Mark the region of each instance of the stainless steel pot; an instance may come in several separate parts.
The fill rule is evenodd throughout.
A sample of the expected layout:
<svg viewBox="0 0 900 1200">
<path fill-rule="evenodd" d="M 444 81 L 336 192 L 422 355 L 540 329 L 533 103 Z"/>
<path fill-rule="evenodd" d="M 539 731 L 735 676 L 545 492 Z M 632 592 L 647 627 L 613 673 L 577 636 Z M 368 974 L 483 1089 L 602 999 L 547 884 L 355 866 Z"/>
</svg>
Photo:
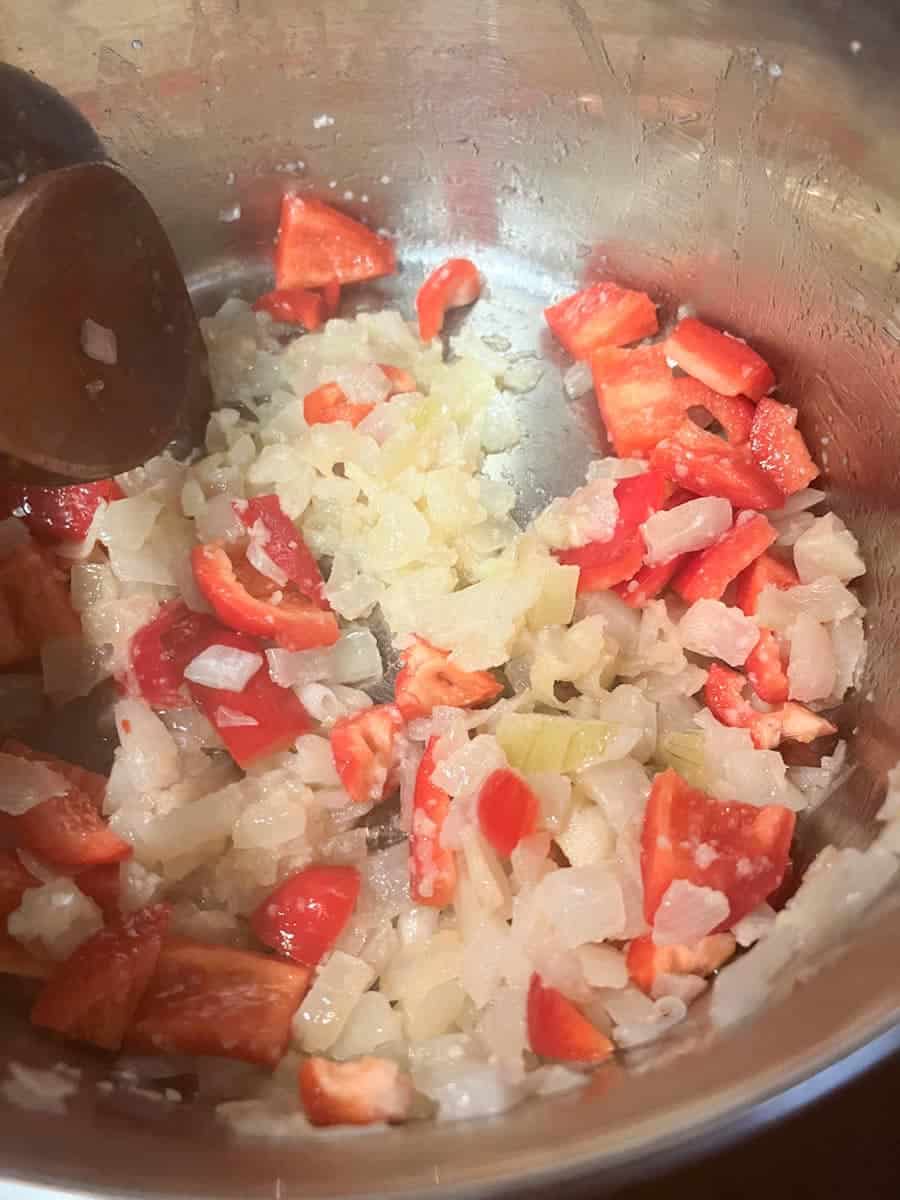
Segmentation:
<svg viewBox="0 0 900 1200">
<path fill-rule="evenodd" d="M 750 336 L 779 370 L 782 397 L 800 405 L 805 430 L 819 450 L 834 505 L 862 539 L 871 568 L 863 590 L 870 613 L 871 652 L 866 682 L 844 716 L 859 766 L 849 785 L 804 825 L 800 848 L 805 861 L 823 843 L 866 844 L 887 768 L 899 757 L 897 542 L 900 348 L 900 156 L 896 134 L 898 15 L 888 0 L 458 0 L 311 2 L 293 0 L 41 1 L 0 0 L 4 54 L 55 84 L 96 124 L 108 151 L 144 188 L 167 224 L 201 307 L 265 280 L 279 194 L 287 185 L 313 189 L 397 233 L 405 270 L 386 293 L 408 300 L 424 265 L 453 246 L 470 245 L 491 283 L 491 298 L 474 310 L 477 328 L 505 335 L 517 350 L 556 354 L 542 330 L 540 307 L 556 287 L 602 273 L 645 287 L 668 302 L 691 301 L 705 316 Z M 705 1030 L 702 1011 L 670 1042 L 643 1057 L 602 1069 L 586 1092 L 522 1107 L 501 1119 L 460 1126 L 417 1126 L 350 1140 L 341 1134 L 294 1146 L 229 1144 L 202 1106 L 145 1105 L 140 1120 L 86 1087 L 66 1120 L 10 1109 L 0 1125 L 3 1171 L 8 1178 L 101 1195 L 214 1197 L 510 1194 L 589 1177 L 595 1190 L 751 1128 L 839 1081 L 899 1043 L 900 977 L 895 967 L 900 914 L 890 898 L 815 975 L 747 1025 L 720 1033 Z M 563 402 L 558 373 L 549 369 L 538 391 L 521 403 L 526 439 L 497 468 L 517 480 L 524 508 L 577 482 L 597 432 Z M 55 1063 L 62 1050 L 33 1038 L 12 1007 L 2 1053 L 30 1063 Z M 94 1060 L 72 1055 L 90 1080 Z"/>
</svg>

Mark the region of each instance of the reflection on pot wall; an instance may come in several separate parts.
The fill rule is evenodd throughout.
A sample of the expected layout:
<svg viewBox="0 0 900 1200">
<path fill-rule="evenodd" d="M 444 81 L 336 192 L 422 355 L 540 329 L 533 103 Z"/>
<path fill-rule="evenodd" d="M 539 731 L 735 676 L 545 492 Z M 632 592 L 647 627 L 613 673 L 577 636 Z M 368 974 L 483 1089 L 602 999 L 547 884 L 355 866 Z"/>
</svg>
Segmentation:
<svg viewBox="0 0 900 1200">
<path fill-rule="evenodd" d="M 677 298 L 755 341 L 781 379 L 780 398 L 800 406 L 804 430 L 819 452 L 835 507 L 856 529 L 873 569 L 864 590 L 874 632 L 867 683 L 846 714 L 863 767 L 803 832 L 805 856 L 825 841 L 865 841 L 883 771 L 900 757 L 900 702 L 893 668 L 899 630 L 895 523 L 900 494 L 894 447 L 900 414 L 900 156 L 895 127 L 897 23 L 890 4 L 714 0 L 423 0 L 415 5 L 383 0 L 299 4 L 294 0 L 94 0 L 48 0 L 38 7 L 0 0 L 3 53 L 70 95 L 96 126 L 108 151 L 145 190 L 165 221 L 201 304 L 211 305 L 231 288 L 262 282 L 285 187 L 315 190 L 398 237 L 411 275 L 448 243 L 496 246 L 512 305 L 531 295 L 530 336 L 539 338 L 539 304 L 554 287 L 608 274 L 661 295 L 668 316 Z M 520 477 L 543 463 L 544 485 L 570 488 L 583 430 L 548 426 L 549 408 L 536 416 L 533 458 L 514 467 Z M 521 1116 L 485 1138 L 472 1169 L 490 1172 L 513 1146 L 520 1155 L 547 1132 L 542 1119 Z M 785 1015 L 782 1035 L 774 1022 L 772 1070 L 796 1053 L 799 1030 Z M 731 1076 L 755 1070 L 759 1047 L 734 1043 Z M 803 1036 L 828 1040 L 827 1014 L 805 1015 Z M 447 1133 L 429 1133 L 429 1155 L 451 1155 Z M 597 1147 L 600 1134 L 586 1115 L 583 1132 Z M 837 1035 L 852 1007 L 831 1014 Z M 581 1126 L 570 1111 L 563 1122 L 572 1138 Z"/>
</svg>

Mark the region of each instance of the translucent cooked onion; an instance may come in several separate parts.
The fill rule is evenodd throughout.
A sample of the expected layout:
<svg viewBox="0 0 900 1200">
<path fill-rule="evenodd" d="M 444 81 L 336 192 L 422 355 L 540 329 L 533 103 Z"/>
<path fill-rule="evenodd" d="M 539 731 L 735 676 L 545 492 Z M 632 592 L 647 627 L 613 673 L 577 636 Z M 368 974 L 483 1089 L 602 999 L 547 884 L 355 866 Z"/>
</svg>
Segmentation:
<svg viewBox="0 0 900 1200">
<path fill-rule="evenodd" d="M 184 672 L 185 679 L 203 686 L 240 693 L 246 686 L 263 665 L 262 655 L 227 646 L 213 645 L 204 650 L 190 661 Z"/>
<path fill-rule="evenodd" d="M 587 867 L 564 868 L 547 875 L 538 885 L 537 890 L 542 910 L 554 924 L 560 945 L 568 949 L 574 949 L 587 943 L 598 942 L 621 935 L 625 918 L 621 887 L 614 871 L 602 863 Z"/>
<path fill-rule="evenodd" d="M 42 763 L 28 760 L 11 754 L 0 753 L 0 812 L 17 817 L 50 798 L 64 795 L 70 790 L 70 786 L 64 777 Z"/>
<path fill-rule="evenodd" d="M 353 1010 L 375 979 L 375 973 L 370 964 L 336 949 L 319 972 L 315 981 L 293 1019 L 294 1038 L 300 1047 L 309 1053 L 320 1053 L 330 1049 L 340 1036 Z"/>
<path fill-rule="evenodd" d="M 646 546 L 645 562 L 651 566 L 667 562 L 679 554 L 703 549 L 709 546 L 732 526 L 732 507 L 727 500 L 715 497 L 705 497 L 689 501 L 672 509 L 655 513 L 640 527 Z"/>
<path fill-rule="evenodd" d="M 686 880 L 679 879 L 672 882 L 664 894 L 654 919 L 653 930 L 653 939 L 656 945 L 690 945 L 699 941 L 727 919 L 730 907 L 728 899 L 722 892 L 706 887 L 699 887 Z"/>
<path fill-rule="evenodd" d="M 718 600 L 699 599 L 687 611 L 677 626 L 684 649 L 712 658 L 720 658 L 734 668 L 743 665 L 759 639 L 759 628 L 753 620 L 734 607 L 727 606 Z"/>
<path fill-rule="evenodd" d="M 800 614 L 792 627 L 790 637 L 790 653 L 787 671 L 790 698 L 803 702 L 822 700 L 831 695 L 834 690 L 837 676 L 837 665 L 831 635 L 825 626 L 806 614 Z"/>
<path fill-rule="evenodd" d="M 814 520 L 810 527 L 799 536 L 794 545 L 794 563 L 802 584 L 808 584 L 824 576 L 830 576 L 845 583 L 864 574 L 866 569 L 864 561 L 860 555 L 857 541 L 845 524 L 832 512 Z"/>
</svg>

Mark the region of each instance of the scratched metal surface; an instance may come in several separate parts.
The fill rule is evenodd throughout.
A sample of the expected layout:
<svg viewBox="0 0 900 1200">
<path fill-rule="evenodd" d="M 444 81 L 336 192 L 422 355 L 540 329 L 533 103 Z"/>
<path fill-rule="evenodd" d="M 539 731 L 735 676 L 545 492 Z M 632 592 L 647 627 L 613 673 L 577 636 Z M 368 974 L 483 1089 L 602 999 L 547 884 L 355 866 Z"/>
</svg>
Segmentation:
<svg viewBox="0 0 900 1200">
<path fill-rule="evenodd" d="M 898 22 L 892 5 L 831 0 L 481 0 L 296 4 L 294 0 L 0 0 L 0 56 L 31 68 L 72 98 L 98 129 L 106 150 L 145 189 L 167 224 L 201 307 L 265 281 L 279 195 L 286 186 L 314 189 L 397 235 L 405 269 L 386 292 L 408 299 L 427 264 L 451 248 L 472 247 L 490 280 L 490 298 L 474 310 L 476 327 L 507 337 L 516 350 L 549 355 L 541 387 L 519 403 L 524 442 L 493 468 L 515 479 L 524 512 L 578 482 L 598 431 L 588 412 L 564 404 L 559 367 L 538 314 L 555 291 L 606 272 L 738 329 L 759 344 L 779 370 L 782 397 L 800 405 L 804 428 L 819 449 L 834 504 L 862 538 L 872 570 L 865 587 L 873 642 L 867 681 L 845 718 L 860 765 L 850 784 L 803 829 L 805 856 L 825 841 L 864 843 L 887 769 L 898 758 L 897 585 L 900 160 L 896 140 Z M 770 1119 L 886 1051 L 900 1006 L 895 950 L 900 918 L 890 904 L 857 932 L 845 956 L 749 1026 L 719 1035 L 704 1028 L 702 1011 L 657 1053 L 603 1067 L 585 1094 L 549 1100 L 473 1126 L 403 1128 L 348 1141 L 343 1134 L 299 1146 L 230 1146 L 201 1105 L 179 1111 L 148 1104 L 141 1123 L 84 1087 L 67 1122 L 10 1110 L 0 1127 L 3 1169 L 11 1179 L 98 1195 L 266 1197 L 530 1194 L 532 1189 L 603 1190 Z M 30 1062 L 56 1062 L 60 1048 L 36 1041 L 13 1014 L 4 1027 L 4 1054 Z M 74 1056 L 90 1078 L 96 1062 Z"/>
</svg>

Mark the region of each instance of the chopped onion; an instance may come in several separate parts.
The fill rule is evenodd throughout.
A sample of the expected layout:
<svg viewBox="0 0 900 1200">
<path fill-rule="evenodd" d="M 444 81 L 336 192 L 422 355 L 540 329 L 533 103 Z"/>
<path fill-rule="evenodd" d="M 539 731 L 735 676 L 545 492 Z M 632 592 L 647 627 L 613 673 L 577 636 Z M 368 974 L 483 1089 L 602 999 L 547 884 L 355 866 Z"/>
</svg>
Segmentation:
<svg viewBox="0 0 900 1200">
<path fill-rule="evenodd" d="M 109 365 L 116 365 L 118 358 L 116 335 L 113 330 L 87 318 L 82 322 L 80 334 L 81 347 L 86 356 L 96 361 Z"/>
<path fill-rule="evenodd" d="M 293 1036 L 299 1046 L 308 1053 L 319 1053 L 329 1050 L 336 1042 L 356 1005 L 374 981 L 375 973 L 370 964 L 336 949 L 318 973 L 315 981 L 293 1019 Z"/>
<path fill-rule="evenodd" d="M 648 464 L 645 460 L 639 459 L 619 458 L 612 455 L 604 458 L 596 459 L 588 464 L 586 475 L 587 482 L 591 483 L 599 479 L 612 479 L 616 481 L 646 473 L 648 469 Z"/>
<path fill-rule="evenodd" d="M 332 657 L 330 648 L 299 651 L 289 651 L 272 647 L 265 652 L 271 678 L 280 687 L 301 687 L 328 679 L 332 669 Z"/>
<path fill-rule="evenodd" d="M 330 382 L 332 378 L 344 393 L 349 403 L 355 405 L 377 405 L 386 399 L 391 391 L 391 384 L 386 374 L 374 362 L 337 370 L 330 379 L 325 379 L 321 382 Z"/>
<path fill-rule="evenodd" d="M 809 528 L 798 537 L 794 545 L 794 563 L 802 584 L 808 584 L 824 576 L 834 577 L 845 583 L 865 573 L 865 563 L 860 555 L 856 539 L 843 522 L 832 512 L 813 521 Z"/>
<path fill-rule="evenodd" d="M 731 930 L 739 946 L 746 948 L 768 935 L 774 925 L 776 913 L 769 904 L 763 903 L 732 926 Z"/>
<path fill-rule="evenodd" d="M 671 974 L 662 972 L 656 975 L 653 980 L 651 987 L 651 997 L 655 1000 L 672 997 L 677 998 L 689 1005 L 708 987 L 707 980 L 700 976 L 692 974 Z"/>
<path fill-rule="evenodd" d="M 759 599 L 756 618 L 759 625 L 781 632 L 788 633 L 799 615 L 803 614 L 819 622 L 832 622 L 858 614 L 860 609 L 859 600 L 838 580 L 829 576 L 824 576 L 811 583 L 784 590 L 770 585 L 763 589 Z"/>
<path fill-rule="evenodd" d="M 330 651 L 332 681 L 339 684 L 373 684 L 383 678 L 383 665 L 377 640 L 369 629 L 348 629 L 343 632 Z"/>
<path fill-rule="evenodd" d="M 542 910 L 554 924 L 558 937 L 558 944 L 567 949 L 574 949 L 589 942 L 598 942 L 621 935 L 625 918 L 621 887 L 614 871 L 604 864 L 597 864 L 592 866 L 564 868 L 547 875 L 537 886 L 536 893 Z"/>
<path fill-rule="evenodd" d="M 780 509 L 767 511 L 766 516 L 771 520 L 779 521 L 785 518 L 807 510 L 821 503 L 826 497 L 826 493 L 820 490 L 812 488 L 805 488 L 786 498 L 784 503 Z"/>
<path fill-rule="evenodd" d="M 10 936 L 23 943 L 39 942 L 50 957 L 56 961 L 64 960 L 84 941 L 103 927 L 103 916 L 97 904 L 82 892 L 71 879 L 60 877 L 51 882 L 24 890 L 19 907 L 9 914 L 6 927 Z"/>
<path fill-rule="evenodd" d="M 51 798 L 64 795 L 70 790 L 70 785 L 65 778 L 42 763 L 21 758 L 12 754 L 0 753 L 0 812 L 13 816 L 21 815 L 37 805 Z"/>
<path fill-rule="evenodd" d="M 340 1036 L 329 1049 L 329 1054 L 339 1061 L 344 1061 L 373 1053 L 386 1043 L 401 1041 L 403 1034 L 403 1022 L 400 1014 L 393 1009 L 387 998 L 377 991 L 367 991 L 361 997 L 349 1016 Z"/>
<path fill-rule="evenodd" d="M 663 946 L 695 943 L 699 941 L 727 919 L 730 909 L 729 901 L 723 893 L 708 887 L 699 887 L 684 879 L 676 879 L 669 886 L 663 896 L 654 919 L 653 930 L 654 944 Z"/>
<path fill-rule="evenodd" d="M 161 720 L 144 702 L 137 699 L 123 699 L 115 705 L 115 716 L 120 748 L 117 752 L 117 762 L 121 760 L 134 787 L 140 791 L 167 787 L 177 782 L 180 774 L 178 748 L 172 736 Z"/>
<path fill-rule="evenodd" d="M 712 658 L 719 658 L 734 667 L 742 666 L 759 639 L 759 629 L 755 622 L 736 608 L 727 606 L 718 600 L 700 599 L 691 606 L 680 620 L 678 627 L 684 649 Z"/>
<path fill-rule="evenodd" d="M 827 628 L 806 614 L 800 614 L 792 627 L 790 635 L 790 654 L 787 672 L 789 684 L 789 695 L 791 699 L 806 702 L 824 699 L 834 691 L 837 674 L 837 667 L 832 639 Z"/>
<path fill-rule="evenodd" d="M 563 387 L 566 394 L 570 399 L 577 399 L 592 390 L 593 386 L 592 372 L 589 363 L 581 361 L 573 364 L 566 370 L 563 376 Z"/>
<path fill-rule="evenodd" d="M 556 549 L 567 549 L 583 546 L 592 541 L 607 542 L 612 538 L 619 515 L 618 505 L 614 493 L 614 480 L 607 478 L 600 478 L 575 490 L 570 497 L 555 499 L 533 522 L 533 530 L 545 544 Z"/>
<path fill-rule="evenodd" d="M 140 550 L 149 537 L 163 506 L 146 493 L 110 502 L 104 512 L 98 536 L 105 545 L 132 552 Z"/>
<path fill-rule="evenodd" d="M 683 1020 L 687 1013 L 687 1006 L 683 1000 L 675 996 L 666 996 L 653 1001 L 653 1015 L 644 1021 L 617 1025 L 613 1032 L 613 1038 L 617 1045 L 626 1049 L 649 1043 L 658 1039 L 676 1024 Z"/>
<path fill-rule="evenodd" d="M 650 782 L 646 771 L 635 759 L 626 758 L 616 762 L 597 764 L 589 767 L 578 775 L 578 783 L 584 794 L 600 806 L 613 830 L 620 833 L 642 815 L 650 789 Z"/>
<path fill-rule="evenodd" d="M 258 726 L 258 721 L 248 714 L 236 711 L 220 705 L 215 711 L 216 728 L 237 727 L 253 727 Z"/>
<path fill-rule="evenodd" d="M 670 510 L 665 510 L 652 514 L 641 527 L 647 550 L 645 560 L 651 566 L 667 562 L 679 554 L 704 549 L 712 544 L 732 526 L 732 507 L 727 500 L 716 497 L 705 497 L 689 501 Z"/>
<path fill-rule="evenodd" d="M 629 978 L 625 954 L 611 946 L 592 944 L 586 944 L 579 947 L 576 952 L 584 974 L 585 980 L 590 987 L 615 989 L 627 987 Z"/>
<path fill-rule="evenodd" d="M 213 495 L 208 501 L 202 513 L 194 523 L 198 540 L 205 542 L 219 541 L 230 542 L 242 539 L 246 534 L 244 524 L 234 510 L 234 497 L 226 494 Z"/>
<path fill-rule="evenodd" d="M 189 662 L 184 672 L 185 679 L 203 686 L 240 693 L 263 665 L 262 655 L 218 644 L 207 648 Z"/>
<path fill-rule="evenodd" d="M 260 521 L 256 521 L 251 531 L 251 537 L 246 549 L 246 557 L 251 566 L 266 578 L 275 583 L 277 587 L 284 588 L 290 579 L 287 574 L 279 565 L 275 563 L 265 550 L 265 544 L 268 539 L 268 532 Z M 264 533 L 264 538 L 259 533 L 259 529 Z"/>
<path fill-rule="evenodd" d="M 439 761 L 432 775 L 433 782 L 452 796 L 466 795 L 479 791 L 483 783 L 495 770 L 506 767 L 507 759 L 496 738 L 486 734 L 481 734 L 470 740 L 466 740 L 462 746 Z"/>
</svg>

